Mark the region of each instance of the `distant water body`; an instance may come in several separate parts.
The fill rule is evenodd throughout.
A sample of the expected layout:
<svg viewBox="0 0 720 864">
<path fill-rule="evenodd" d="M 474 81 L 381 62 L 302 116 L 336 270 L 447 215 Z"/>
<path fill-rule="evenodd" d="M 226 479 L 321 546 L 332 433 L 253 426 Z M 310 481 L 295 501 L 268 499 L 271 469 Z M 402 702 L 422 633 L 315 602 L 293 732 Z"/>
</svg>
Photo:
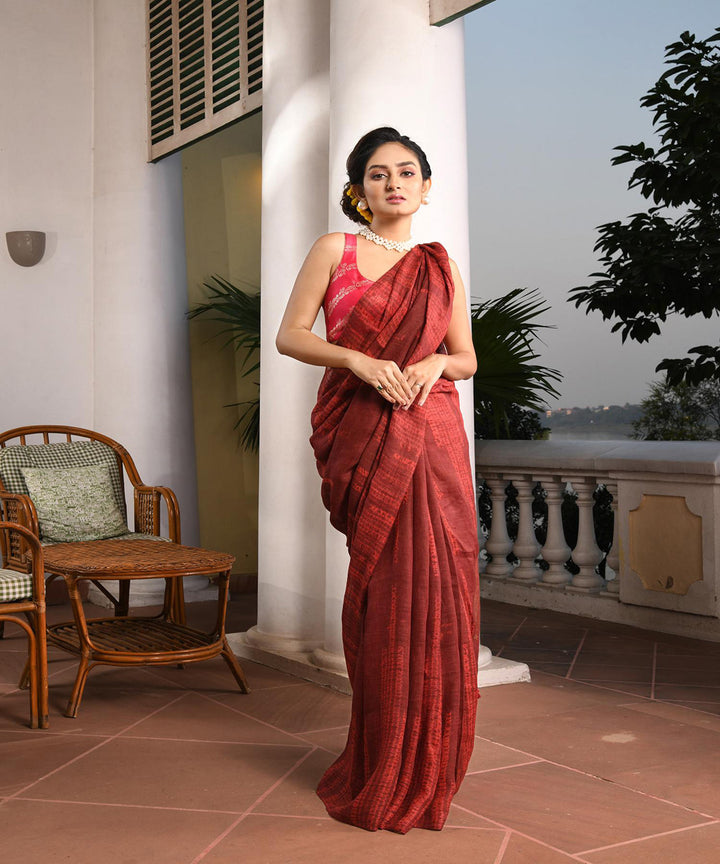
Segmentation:
<svg viewBox="0 0 720 864">
<path fill-rule="evenodd" d="M 548 440 L 558 441 L 561 440 L 585 440 L 608 441 L 616 441 L 623 442 L 631 440 L 630 435 L 624 435 L 610 432 L 579 430 L 558 430 L 549 432 Z"/>
</svg>

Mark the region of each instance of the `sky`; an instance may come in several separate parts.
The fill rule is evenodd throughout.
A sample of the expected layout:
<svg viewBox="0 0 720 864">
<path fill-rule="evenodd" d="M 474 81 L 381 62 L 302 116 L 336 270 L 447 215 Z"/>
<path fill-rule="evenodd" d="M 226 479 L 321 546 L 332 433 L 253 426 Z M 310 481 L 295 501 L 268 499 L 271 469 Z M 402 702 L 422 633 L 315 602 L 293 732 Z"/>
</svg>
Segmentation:
<svg viewBox="0 0 720 864">
<path fill-rule="evenodd" d="M 662 357 L 683 356 L 692 345 L 717 343 L 720 333 L 719 320 L 668 318 L 661 335 L 644 344 L 623 343 L 599 313 L 587 314 L 566 301 L 572 287 L 590 284 L 589 274 L 600 269 L 593 249 L 599 224 L 626 217 L 648 206 L 638 192 L 626 190 L 631 167 L 610 165 L 614 146 L 654 141 L 651 113 L 638 102 L 664 71 L 664 48 L 686 30 L 704 39 L 720 25 L 720 2 L 713 0 L 496 0 L 465 17 L 471 260 L 470 289 L 473 298 L 489 299 L 517 287 L 538 288 L 551 308 L 540 320 L 557 328 L 545 332 L 538 348 L 542 363 L 562 371 L 561 398 L 550 403 L 550 408 L 640 402 L 647 394 L 649 383 L 659 377 L 653 370 Z"/>
</svg>

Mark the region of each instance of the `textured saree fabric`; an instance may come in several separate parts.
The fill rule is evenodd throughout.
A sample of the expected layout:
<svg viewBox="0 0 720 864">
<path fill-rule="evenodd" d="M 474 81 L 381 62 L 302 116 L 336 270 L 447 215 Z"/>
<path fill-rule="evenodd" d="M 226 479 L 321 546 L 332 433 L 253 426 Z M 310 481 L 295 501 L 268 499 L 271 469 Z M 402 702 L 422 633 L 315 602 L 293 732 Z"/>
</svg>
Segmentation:
<svg viewBox="0 0 720 864">
<path fill-rule="evenodd" d="M 472 750 L 477 699 L 478 589 L 476 518 L 467 443 L 454 384 L 441 378 L 423 406 L 398 411 L 348 370 L 326 370 L 313 414 L 312 444 L 322 479 L 322 495 L 333 525 L 347 535 L 350 563 L 342 617 L 344 649 L 353 692 L 352 713 L 346 749 L 322 778 L 317 791 L 332 817 L 370 830 L 387 829 L 405 834 L 412 827 L 442 829 L 453 797 L 465 773 Z M 378 358 L 394 359 L 401 369 L 439 350 L 450 320 L 454 287 L 445 251 L 438 243 L 415 247 L 362 295 L 344 327 L 339 343 Z"/>
</svg>

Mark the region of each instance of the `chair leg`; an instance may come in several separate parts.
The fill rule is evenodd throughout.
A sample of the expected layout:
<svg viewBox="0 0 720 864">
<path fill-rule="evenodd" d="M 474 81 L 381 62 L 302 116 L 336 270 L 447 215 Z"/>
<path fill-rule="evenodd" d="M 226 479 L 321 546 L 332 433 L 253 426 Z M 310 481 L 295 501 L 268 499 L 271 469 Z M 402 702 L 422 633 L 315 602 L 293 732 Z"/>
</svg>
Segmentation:
<svg viewBox="0 0 720 864">
<path fill-rule="evenodd" d="M 33 633 L 29 638 L 29 658 L 28 656 L 30 687 L 29 685 L 30 700 L 31 728 L 35 729 L 39 728 L 40 724 L 38 705 L 38 660 L 37 641 Z"/>
<path fill-rule="evenodd" d="M 82 655 L 80 661 L 73 689 L 66 708 L 64 715 L 70 718 L 76 718 L 89 671 L 93 664 L 89 664 L 89 659 L 86 655 Z"/>
<path fill-rule="evenodd" d="M 47 623 L 45 610 L 43 606 L 36 616 L 37 678 L 39 723 L 41 729 L 48 729 L 49 717 L 48 678 L 47 651 Z"/>
<path fill-rule="evenodd" d="M 30 658 L 27 659 L 25 665 L 18 684 L 18 688 L 22 690 L 29 688 L 30 684 Z"/>
<path fill-rule="evenodd" d="M 47 717 L 45 717 L 45 726 L 43 727 L 39 711 L 40 691 L 39 683 L 40 673 L 38 647 L 38 640 L 32 623 L 19 618 L 10 619 L 25 631 L 28 641 L 28 657 L 21 678 L 20 689 L 29 689 L 30 709 L 30 728 L 47 727 Z M 45 682 L 47 677 L 45 673 Z"/>
<path fill-rule="evenodd" d="M 174 594 L 174 602 L 173 617 L 176 623 L 183 625 L 187 624 L 185 604 L 183 577 L 179 577 L 173 580 Z"/>
<path fill-rule="evenodd" d="M 247 694 L 251 691 L 243 670 L 231 649 L 226 639 L 223 639 L 223 645 L 222 656 L 229 667 L 233 675 L 239 686 L 242 693 Z"/>
<path fill-rule="evenodd" d="M 129 610 L 130 580 L 126 579 L 119 580 L 118 601 L 115 612 L 115 616 L 128 616 Z"/>
</svg>

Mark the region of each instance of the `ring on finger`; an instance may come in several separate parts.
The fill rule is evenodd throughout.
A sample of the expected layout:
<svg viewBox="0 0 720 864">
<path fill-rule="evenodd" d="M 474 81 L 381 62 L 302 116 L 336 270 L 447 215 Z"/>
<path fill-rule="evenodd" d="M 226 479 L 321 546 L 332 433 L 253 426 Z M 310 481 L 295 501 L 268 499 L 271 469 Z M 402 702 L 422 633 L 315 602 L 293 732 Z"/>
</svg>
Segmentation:
<svg viewBox="0 0 720 864">
<path fill-rule="evenodd" d="M 384 388 L 382 384 L 378 383 L 375 388 L 379 391 L 383 391 Z"/>
</svg>

